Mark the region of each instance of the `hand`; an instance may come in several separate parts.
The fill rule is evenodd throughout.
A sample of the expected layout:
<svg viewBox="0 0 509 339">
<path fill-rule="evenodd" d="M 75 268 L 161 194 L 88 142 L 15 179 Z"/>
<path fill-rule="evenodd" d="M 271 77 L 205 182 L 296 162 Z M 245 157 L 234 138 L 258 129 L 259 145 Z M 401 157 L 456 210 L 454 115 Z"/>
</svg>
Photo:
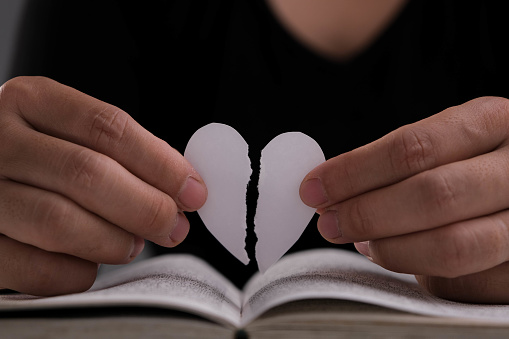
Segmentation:
<svg viewBox="0 0 509 339">
<path fill-rule="evenodd" d="M 127 263 L 142 251 L 145 238 L 166 247 L 176 246 L 188 234 L 189 224 L 182 211 L 192 211 L 200 207 L 206 199 L 206 188 L 200 176 L 178 152 L 140 126 L 127 114 L 119 109 L 49 79 L 36 77 L 21 77 L 9 81 L 0 88 L 0 287 L 37 295 L 52 295 L 87 290 L 95 280 L 98 263 L 115 264 Z"/>
<path fill-rule="evenodd" d="M 470 302 L 509 303 L 509 145 L 509 100 L 501 98 L 479 98 L 449 109 L 419 122 L 405 126 L 368 145 L 329 160 L 308 173 L 301 186 L 300 193 L 304 202 L 319 209 L 318 228 L 323 237 L 334 243 L 356 242 L 356 248 L 374 262 L 392 271 L 415 274 L 420 284 L 436 295 L 449 299 Z"/>
</svg>

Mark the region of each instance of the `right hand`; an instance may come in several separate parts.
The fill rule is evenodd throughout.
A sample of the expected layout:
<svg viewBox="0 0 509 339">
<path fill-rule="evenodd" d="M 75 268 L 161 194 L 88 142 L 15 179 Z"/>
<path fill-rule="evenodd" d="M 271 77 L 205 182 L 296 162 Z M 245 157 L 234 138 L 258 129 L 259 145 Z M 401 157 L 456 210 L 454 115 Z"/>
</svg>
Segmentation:
<svg viewBox="0 0 509 339">
<path fill-rule="evenodd" d="M 10 80 L 0 88 L 0 287 L 36 295 L 54 295 L 86 290 L 94 283 L 99 263 L 112 264 L 127 264 L 143 250 L 144 238 L 166 247 L 175 246 L 185 238 L 189 229 L 189 223 L 181 211 L 194 211 L 206 201 L 206 188 L 200 176 L 179 152 L 141 127 L 126 112 L 47 78 L 35 77 L 21 77 Z"/>
</svg>

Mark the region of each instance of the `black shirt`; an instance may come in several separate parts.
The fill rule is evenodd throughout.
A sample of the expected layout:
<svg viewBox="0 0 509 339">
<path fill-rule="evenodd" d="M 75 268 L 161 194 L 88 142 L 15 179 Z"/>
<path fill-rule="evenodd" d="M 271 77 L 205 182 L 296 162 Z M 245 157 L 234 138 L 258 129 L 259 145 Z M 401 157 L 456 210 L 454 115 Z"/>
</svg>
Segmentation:
<svg viewBox="0 0 509 339">
<path fill-rule="evenodd" d="M 508 96 L 508 80 L 507 26 L 501 2 L 475 1 L 410 1 L 394 21 L 371 46 L 351 61 L 339 63 L 322 58 L 302 46 L 285 31 L 262 0 L 158 1 L 97 1 L 33 0 L 27 4 L 12 75 L 44 75 L 122 108 L 150 131 L 182 152 L 193 131 L 210 122 L 226 123 L 238 130 L 250 145 L 250 156 L 256 169 L 261 149 L 276 135 L 289 131 L 302 131 L 318 141 L 328 158 L 364 145 L 403 125 L 417 121 L 447 108 L 484 95 Z M 191 252 L 210 262 L 238 285 L 242 285 L 257 267 L 253 262 L 246 268 L 226 251 L 206 230 L 196 213 L 187 213 L 191 223 L 190 235 L 182 244 L 166 252 Z M 330 245 L 318 235 L 315 218 L 292 250 Z M 256 197 L 256 185 L 251 183 L 248 195 L 248 221 L 253 219 Z M 252 258 L 255 237 L 250 230 L 248 250 Z"/>
</svg>

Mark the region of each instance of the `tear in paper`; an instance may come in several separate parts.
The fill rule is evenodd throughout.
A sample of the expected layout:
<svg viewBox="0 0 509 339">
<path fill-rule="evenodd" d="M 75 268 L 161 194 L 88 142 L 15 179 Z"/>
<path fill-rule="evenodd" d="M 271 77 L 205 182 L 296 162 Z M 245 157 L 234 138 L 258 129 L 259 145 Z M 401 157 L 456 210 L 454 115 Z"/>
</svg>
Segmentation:
<svg viewBox="0 0 509 339">
<path fill-rule="evenodd" d="M 198 213 L 206 227 L 225 248 L 244 264 L 248 264 L 249 260 L 245 247 L 246 229 L 246 215 L 247 211 L 246 200 L 247 186 L 252 172 L 250 160 L 248 156 L 248 145 L 239 133 L 231 127 L 223 124 L 213 123 L 201 128 L 193 134 L 187 145 L 184 156 L 198 172 L 206 184 L 208 192 L 208 197 L 204 205 L 199 209 Z"/>
</svg>

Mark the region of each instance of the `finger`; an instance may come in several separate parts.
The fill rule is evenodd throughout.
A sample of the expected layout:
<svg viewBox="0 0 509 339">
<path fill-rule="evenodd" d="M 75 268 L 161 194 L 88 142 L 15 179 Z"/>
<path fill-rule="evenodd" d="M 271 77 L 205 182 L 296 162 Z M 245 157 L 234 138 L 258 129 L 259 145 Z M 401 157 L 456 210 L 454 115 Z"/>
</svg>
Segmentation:
<svg viewBox="0 0 509 339">
<path fill-rule="evenodd" d="M 416 123 L 402 127 L 378 140 L 365 146 L 327 161 L 310 172 L 304 179 L 300 189 L 301 198 L 308 205 L 318 208 L 326 207 L 368 191 L 396 183 L 416 174 L 448 163 L 463 160 L 495 149 L 508 139 L 507 115 L 509 111 L 509 100 L 501 98 L 479 98 L 449 109 Z"/>
<path fill-rule="evenodd" d="M 357 243 L 356 248 L 374 262 L 390 270 L 405 273 L 453 278 L 486 270 L 499 265 L 509 260 L 509 210 L 498 213 L 445 226 L 435 229 L 394 237 L 370 241 L 366 243 Z"/>
<path fill-rule="evenodd" d="M 490 269 L 480 272 L 454 278 L 448 278 L 428 276 L 416 276 L 418 283 L 431 293 L 439 297 L 446 299 L 460 302 L 475 303 L 500 304 L 505 304 L 509 303 L 509 290 L 507 287 L 509 283 L 509 261 Z"/>
<path fill-rule="evenodd" d="M 15 113 L 36 129 L 44 133 L 90 148 L 115 160 L 132 173 L 151 185 L 158 188 L 173 198 L 181 209 L 189 211 L 196 210 L 206 201 L 206 188 L 200 176 L 180 153 L 144 129 L 127 114 L 121 110 L 47 78 L 35 77 L 21 77 L 8 81 L 2 88 L 2 101 L 0 109 L 5 112 Z M 174 126 L 168 128 L 179 128 Z"/>
<path fill-rule="evenodd" d="M 35 247 L 21 243 L 0 234 L 0 286 L 20 292 L 35 295 L 46 296 L 79 292 L 85 291 L 91 287 L 97 275 L 97 264 L 78 258 L 63 254 L 53 253 L 47 252 Z"/>
<path fill-rule="evenodd" d="M 0 179 L 0 233 L 20 242 L 32 245 L 48 252 L 64 253 L 97 263 L 122 264 L 129 262 L 140 253 L 144 245 L 143 240 L 107 222 L 96 215 L 85 210 L 71 201 L 57 194 L 21 184 Z"/>
<path fill-rule="evenodd" d="M 487 215 L 509 207 L 509 176 L 507 170 L 509 166 L 509 153 L 506 147 L 474 158 L 445 165 L 416 175 L 399 183 L 363 194 L 335 205 L 327 209 L 336 211 L 337 219 L 332 219 L 326 215 L 318 220 L 319 229 L 340 229 L 342 236 L 357 241 L 361 241 L 389 237 L 433 228 L 483 215 Z M 330 225 L 326 224 L 332 222 L 336 224 Z"/>
<path fill-rule="evenodd" d="M 141 180 L 110 158 L 84 147 L 34 131 L 24 126 L 19 126 L 16 131 L 17 135 L 10 143 L 10 147 L 0 150 L 0 156 L 2 163 L 0 172 L 9 179 L 59 193 L 76 202 L 83 207 L 131 233 L 138 235 L 164 246 L 174 246 L 182 241 L 188 232 L 189 224 L 184 215 L 178 212 L 178 207 L 170 196 Z"/>
</svg>

